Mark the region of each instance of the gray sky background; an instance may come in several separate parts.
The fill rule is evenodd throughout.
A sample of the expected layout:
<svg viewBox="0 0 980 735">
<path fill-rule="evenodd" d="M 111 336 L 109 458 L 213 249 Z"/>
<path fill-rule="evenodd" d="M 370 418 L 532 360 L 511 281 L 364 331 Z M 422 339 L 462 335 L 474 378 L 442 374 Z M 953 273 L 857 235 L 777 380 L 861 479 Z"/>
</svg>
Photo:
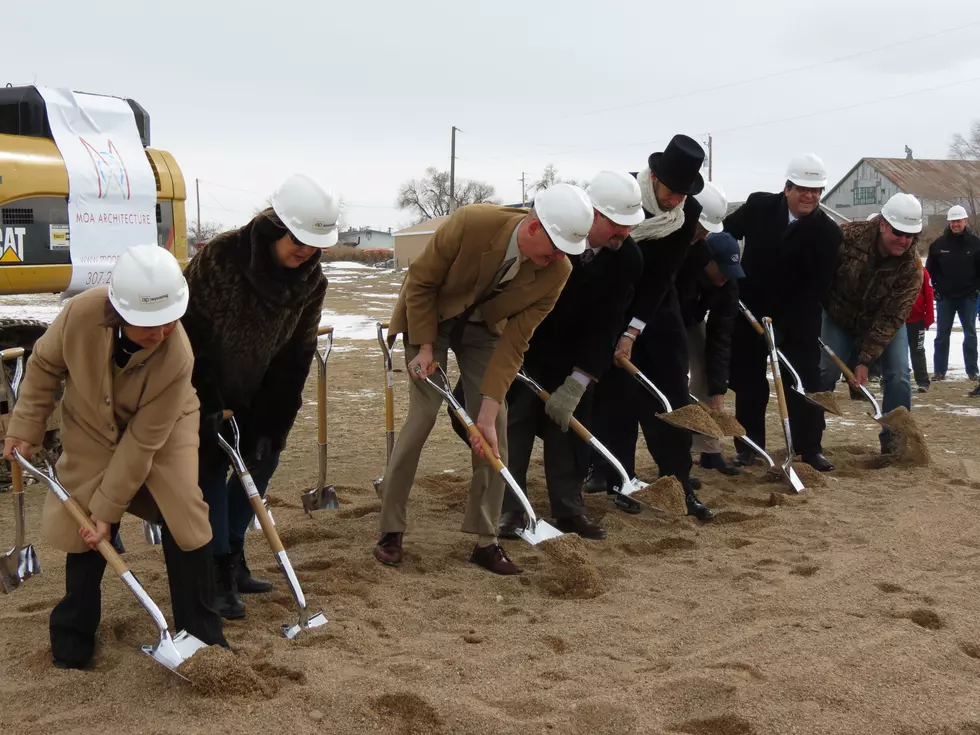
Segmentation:
<svg viewBox="0 0 980 735">
<path fill-rule="evenodd" d="M 810 150 L 824 158 L 834 183 L 863 156 L 903 157 L 908 144 L 917 158 L 945 158 L 950 138 L 980 116 L 980 3 L 976 0 L 823 0 L 804 4 L 776 0 L 690 0 L 673 4 L 636 0 L 526 0 L 520 3 L 469 4 L 436 0 L 357 2 L 176 0 L 142 11 L 137 3 L 106 0 L 95 5 L 64 0 L 37 0 L 2 8 L 2 25 L 10 29 L 0 45 L 0 83 L 31 83 L 135 98 L 150 112 L 152 145 L 174 153 L 188 184 L 188 220 L 195 218 L 194 178 L 201 178 L 202 219 L 240 225 L 286 175 L 306 172 L 344 196 L 347 224 L 385 228 L 409 224 L 412 216 L 393 207 L 398 186 L 431 166 L 449 168 L 450 126 L 457 125 L 457 177 L 488 180 L 506 203 L 520 201 L 522 170 L 533 180 L 551 162 L 563 177 L 586 179 L 602 168 L 636 170 L 677 131 L 701 139 L 714 134 L 714 179 L 734 201 L 753 191 L 780 189 L 789 157 Z"/>
</svg>

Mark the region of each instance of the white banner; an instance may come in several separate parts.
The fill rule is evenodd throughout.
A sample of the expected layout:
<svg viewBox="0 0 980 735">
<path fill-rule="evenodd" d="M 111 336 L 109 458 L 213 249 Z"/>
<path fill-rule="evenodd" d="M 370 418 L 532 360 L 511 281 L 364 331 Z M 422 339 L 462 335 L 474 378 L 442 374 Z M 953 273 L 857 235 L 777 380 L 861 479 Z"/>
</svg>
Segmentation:
<svg viewBox="0 0 980 735">
<path fill-rule="evenodd" d="M 125 100 L 112 97 L 73 93 L 70 89 L 37 88 L 45 102 L 48 119 L 55 142 L 66 164 L 69 182 L 69 249 L 72 266 L 71 282 L 65 295 L 71 295 L 109 282 L 112 267 L 117 256 L 133 245 L 158 242 L 155 209 L 157 200 L 155 178 L 146 156 L 132 110 Z"/>
</svg>

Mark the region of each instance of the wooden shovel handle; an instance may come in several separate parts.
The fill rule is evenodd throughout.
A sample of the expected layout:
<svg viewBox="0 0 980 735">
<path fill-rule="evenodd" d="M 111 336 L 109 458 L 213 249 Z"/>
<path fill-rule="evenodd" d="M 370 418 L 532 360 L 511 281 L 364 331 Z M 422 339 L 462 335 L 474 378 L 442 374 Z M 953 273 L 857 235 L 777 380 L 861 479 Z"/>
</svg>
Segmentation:
<svg viewBox="0 0 980 735">
<path fill-rule="evenodd" d="M 317 331 L 317 336 L 321 336 L 333 333 L 335 327 L 331 326 L 320 326 Z"/>
<path fill-rule="evenodd" d="M 767 350 L 769 354 L 770 367 L 773 374 L 779 412 L 782 421 L 788 421 L 788 410 L 785 393 L 782 380 L 778 357 L 774 356 L 775 350 L 775 345 L 771 344 L 766 331 L 763 328 L 763 335 L 766 336 Z M 767 323 L 771 325 L 771 321 L 768 317 L 764 317 Z"/>
<path fill-rule="evenodd" d="M 228 420 L 232 418 L 233 416 L 233 411 L 226 409 L 222 411 L 222 419 L 224 420 Z"/>
<path fill-rule="evenodd" d="M 22 357 L 26 353 L 23 347 L 16 347 L 14 348 L 10 348 L 0 351 L 0 361 L 5 361 Z"/>
<path fill-rule="evenodd" d="M 624 357 L 620 356 L 616 356 L 615 359 L 618 365 L 629 373 L 631 376 L 636 377 L 639 371 L 631 361 Z"/>
<path fill-rule="evenodd" d="M 570 417 L 569 422 L 569 428 L 584 441 L 588 444 L 593 439 L 593 435 L 574 417 Z M 546 403 L 551 397 L 549 392 L 542 388 L 539 390 L 533 389 L 536 394 Z"/>
<path fill-rule="evenodd" d="M 505 469 L 503 462 L 495 456 L 487 441 L 474 423 L 467 424 L 463 417 L 454 408 L 454 412 L 459 420 L 466 426 L 467 433 L 472 437 L 478 438 L 482 446 L 484 456 L 495 470 L 499 472 Z"/>
<path fill-rule="evenodd" d="M 259 522 L 263 532 L 272 550 L 276 554 L 285 550 L 277 531 L 270 518 L 266 510 L 261 497 L 257 495 L 250 495 L 249 500 L 254 513 Z"/>
<path fill-rule="evenodd" d="M 113 547 L 108 538 L 103 538 L 98 545 L 98 550 L 117 574 L 121 576 L 129 571 L 128 567 Z M 70 497 L 62 504 L 78 525 L 94 534 L 97 529 L 75 498 Z"/>
<path fill-rule="evenodd" d="M 318 372 L 316 389 L 317 389 L 317 422 L 318 444 L 327 444 L 327 411 L 326 407 L 327 399 L 327 381 L 321 370 Z"/>
<path fill-rule="evenodd" d="M 383 330 L 387 330 L 389 327 L 389 323 L 387 322 L 383 322 L 381 323 L 381 327 Z"/>
<path fill-rule="evenodd" d="M 854 382 L 856 378 L 854 374 L 846 364 L 832 351 L 823 350 L 841 371 L 845 378 L 850 382 Z"/>
</svg>

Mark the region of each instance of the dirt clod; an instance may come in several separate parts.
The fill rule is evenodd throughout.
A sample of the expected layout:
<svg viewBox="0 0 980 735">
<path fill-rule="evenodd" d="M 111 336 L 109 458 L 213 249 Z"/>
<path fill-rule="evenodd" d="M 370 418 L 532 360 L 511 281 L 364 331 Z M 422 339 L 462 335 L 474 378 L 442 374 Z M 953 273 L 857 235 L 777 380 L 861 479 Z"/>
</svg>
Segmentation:
<svg viewBox="0 0 980 735">
<path fill-rule="evenodd" d="M 821 487 L 827 484 L 824 474 L 804 462 L 794 462 L 792 465 L 798 476 L 806 488 Z"/>
<path fill-rule="evenodd" d="M 822 406 L 828 412 L 836 416 L 842 416 L 842 412 L 840 407 L 833 392 L 817 392 L 813 393 L 808 393 L 806 397 Z"/>
<path fill-rule="evenodd" d="M 208 696 L 224 697 L 267 693 L 267 687 L 265 683 L 244 658 L 218 646 L 213 645 L 197 652 L 179 668 L 180 673 L 192 682 L 194 686 Z"/>
<path fill-rule="evenodd" d="M 733 437 L 742 437 L 747 434 L 744 428 L 733 415 L 726 412 L 708 409 L 708 414 L 726 436 Z"/>
<path fill-rule="evenodd" d="M 690 404 L 676 409 L 668 414 L 660 414 L 659 417 L 671 424 L 682 428 L 687 429 L 719 439 L 725 438 L 725 434 L 708 412 L 696 404 Z"/>
<path fill-rule="evenodd" d="M 912 416 L 903 405 L 884 415 L 881 422 L 891 433 L 887 448 L 891 452 L 887 456 L 893 463 L 908 466 L 928 466 L 931 460 L 930 453 L 924 437 L 918 428 Z"/>
<path fill-rule="evenodd" d="M 557 538 L 548 540 L 536 545 L 538 549 L 548 556 L 551 562 L 550 569 L 542 570 L 539 584 L 551 596 L 568 599 L 593 599 L 605 592 L 605 585 L 595 566 L 588 558 L 588 549 L 585 542 L 577 535 L 567 534 Z"/>
<path fill-rule="evenodd" d="M 683 487 L 679 481 L 673 476 L 665 476 L 644 488 L 635 492 L 630 496 L 641 502 L 672 514 L 681 515 L 686 515 L 685 495 Z"/>
</svg>

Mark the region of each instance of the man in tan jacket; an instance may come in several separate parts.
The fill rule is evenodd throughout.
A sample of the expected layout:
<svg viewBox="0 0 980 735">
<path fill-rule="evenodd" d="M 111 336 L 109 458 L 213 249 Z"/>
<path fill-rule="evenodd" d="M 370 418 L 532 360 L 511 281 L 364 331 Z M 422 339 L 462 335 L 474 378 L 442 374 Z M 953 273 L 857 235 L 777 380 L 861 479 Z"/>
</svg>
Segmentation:
<svg viewBox="0 0 980 735">
<path fill-rule="evenodd" d="M 408 415 L 394 447 L 381 488 L 380 540 L 373 551 L 380 563 L 396 567 L 402 560 L 402 540 L 406 525 L 406 506 L 423 447 L 434 425 L 443 399 L 423 381 L 435 371 L 434 360 L 445 366 L 450 346 L 459 364 L 469 413 L 477 410 L 475 421 L 494 454 L 507 464 L 505 393 L 516 375 L 534 329 L 552 309 L 572 269 L 565 254 L 582 254 L 593 219 L 593 207 L 583 189 L 562 183 L 540 192 L 531 211 L 482 204 L 461 207 L 439 228 L 409 270 L 390 321 L 389 342 L 402 332 L 411 384 Z M 461 531 L 479 536 L 470 561 L 498 574 L 516 574 L 521 572 L 497 543 L 496 532 L 504 490 L 503 480 L 479 455 L 473 459 L 473 476 Z M 482 448 L 474 442 L 474 453 L 482 455 Z"/>
</svg>

